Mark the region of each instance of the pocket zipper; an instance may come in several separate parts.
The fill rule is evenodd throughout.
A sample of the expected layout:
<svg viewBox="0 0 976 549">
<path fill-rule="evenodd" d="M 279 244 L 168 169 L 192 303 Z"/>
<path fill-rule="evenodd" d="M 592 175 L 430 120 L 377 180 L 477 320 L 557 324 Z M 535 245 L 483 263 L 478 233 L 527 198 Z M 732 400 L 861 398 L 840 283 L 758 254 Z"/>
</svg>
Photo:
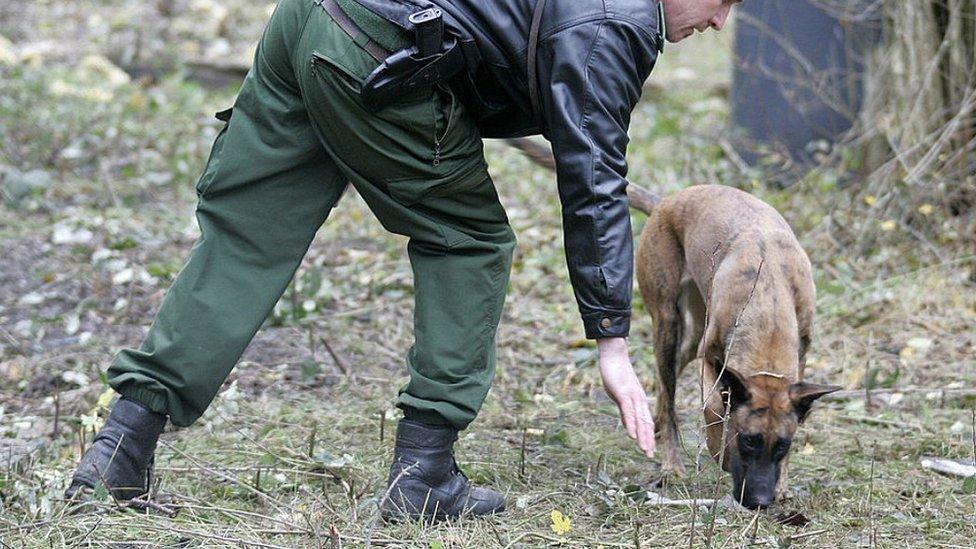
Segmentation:
<svg viewBox="0 0 976 549">
<path fill-rule="evenodd" d="M 441 148 L 441 144 L 450 131 L 453 125 L 453 121 L 456 99 L 453 91 L 448 87 L 437 86 L 447 93 L 451 99 L 450 107 L 447 118 L 447 123 L 443 133 L 438 139 L 436 124 L 434 130 L 434 153 L 432 165 L 436 167 L 440 165 Z M 435 115 L 435 122 L 436 120 L 436 113 Z"/>
<path fill-rule="evenodd" d="M 314 66 L 318 66 L 329 70 L 334 74 L 351 90 L 357 93 L 361 93 L 361 84 L 356 80 L 355 76 L 346 69 L 338 64 L 316 52 L 312 52 L 310 63 Z"/>
</svg>

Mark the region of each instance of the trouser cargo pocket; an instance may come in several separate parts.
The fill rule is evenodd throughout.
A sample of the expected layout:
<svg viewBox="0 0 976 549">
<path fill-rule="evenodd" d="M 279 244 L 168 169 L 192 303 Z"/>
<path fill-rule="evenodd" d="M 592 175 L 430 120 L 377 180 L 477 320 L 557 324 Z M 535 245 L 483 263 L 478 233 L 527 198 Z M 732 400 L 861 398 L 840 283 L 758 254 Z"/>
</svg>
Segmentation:
<svg viewBox="0 0 976 549">
<path fill-rule="evenodd" d="M 450 174 L 440 179 L 418 178 L 413 177 L 399 178 L 388 178 L 386 182 L 387 190 L 394 199 L 406 206 L 411 206 L 428 199 L 438 198 L 470 190 L 484 182 L 486 177 L 482 169 L 476 167 L 461 174 Z"/>
<path fill-rule="evenodd" d="M 217 135 L 212 146 L 210 154 L 204 171 L 197 183 L 195 187 L 198 196 L 203 196 L 211 186 L 217 175 L 219 169 L 221 152 L 232 115 L 233 111 L 233 107 L 215 113 L 215 118 L 224 123 Z"/>
</svg>

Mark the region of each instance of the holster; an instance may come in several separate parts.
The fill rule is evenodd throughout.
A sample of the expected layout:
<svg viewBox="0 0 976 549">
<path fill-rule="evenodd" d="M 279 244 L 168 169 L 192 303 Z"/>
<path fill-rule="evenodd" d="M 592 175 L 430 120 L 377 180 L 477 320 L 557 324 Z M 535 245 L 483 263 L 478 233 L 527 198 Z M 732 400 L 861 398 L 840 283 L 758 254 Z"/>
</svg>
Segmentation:
<svg viewBox="0 0 976 549">
<path fill-rule="evenodd" d="M 361 95 L 365 108 L 374 112 L 381 110 L 401 97 L 421 89 L 449 81 L 456 76 L 465 72 L 473 73 L 480 64 L 480 58 L 472 38 L 449 16 L 427 0 L 356 0 L 359 4 L 415 36 L 414 45 L 394 53 L 382 60 L 380 64 L 363 82 Z"/>
<path fill-rule="evenodd" d="M 410 19 L 415 21 L 414 32 L 416 45 L 394 53 L 383 61 L 363 82 L 361 96 L 367 109 L 375 112 L 394 102 L 396 99 L 422 88 L 431 87 L 439 83 L 445 82 L 455 75 L 465 70 L 466 64 L 460 44 L 456 37 L 445 35 L 442 14 L 438 8 L 429 8 L 413 15 Z"/>
</svg>

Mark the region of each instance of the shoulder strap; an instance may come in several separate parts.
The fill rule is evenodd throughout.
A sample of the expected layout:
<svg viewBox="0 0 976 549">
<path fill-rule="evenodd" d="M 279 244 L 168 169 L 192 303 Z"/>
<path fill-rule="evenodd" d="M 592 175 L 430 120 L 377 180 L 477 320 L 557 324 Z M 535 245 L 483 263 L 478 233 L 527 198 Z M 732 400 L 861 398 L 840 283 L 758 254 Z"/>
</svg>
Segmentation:
<svg viewBox="0 0 976 549">
<path fill-rule="evenodd" d="M 370 37 L 343 9 L 336 0 L 316 0 L 316 3 L 320 5 L 330 16 L 335 22 L 357 45 L 359 45 L 377 61 L 382 62 L 392 54 L 388 51 Z"/>
<path fill-rule="evenodd" d="M 539 90 L 537 58 L 539 39 L 539 35 L 541 27 L 543 13 L 547 4 L 547 0 L 536 0 L 528 41 L 527 62 L 527 71 L 529 92 L 533 114 L 540 126 L 543 127 L 543 120 Z"/>
<path fill-rule="evenodd" d="M 424 8 L 409 0 L 354 0 L 359 4 L 370 11 L 405 30 L 409 31 L 413 31 L 413 24 L 409 22 L 409 16 Z M 426 5 L 430 2 L 422 2 Z"/>
</svg>

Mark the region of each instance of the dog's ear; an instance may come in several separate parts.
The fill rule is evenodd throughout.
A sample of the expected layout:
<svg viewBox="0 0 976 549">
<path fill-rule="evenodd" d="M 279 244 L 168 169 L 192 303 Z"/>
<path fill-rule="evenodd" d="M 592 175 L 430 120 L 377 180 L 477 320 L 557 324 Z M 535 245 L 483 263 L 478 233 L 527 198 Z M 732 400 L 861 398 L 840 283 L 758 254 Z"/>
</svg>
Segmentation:
<svg viewBox="0 0 976 549">
<path fill-rule="evenodd" d="M 743 404 L 747 403 L 751 398 L 751 394 L 748 388 L 745 378 L 735 370 L 729 367 L 725 367 L 721 363 L 716 361 L 712 366 L 715 376 L 718 378 L 720 391 L 729 398 L 729 409 L 732 410 Z"/>
<path fill-rule="evenodd" d="M 841 386 L 815 384 L 801 381 L 790 386 L 790 397 L 799 421 L 802 423 L 806 418 L 814 401 L 825 395 L 832 393 L 841 389 Z"/>
</svg>

